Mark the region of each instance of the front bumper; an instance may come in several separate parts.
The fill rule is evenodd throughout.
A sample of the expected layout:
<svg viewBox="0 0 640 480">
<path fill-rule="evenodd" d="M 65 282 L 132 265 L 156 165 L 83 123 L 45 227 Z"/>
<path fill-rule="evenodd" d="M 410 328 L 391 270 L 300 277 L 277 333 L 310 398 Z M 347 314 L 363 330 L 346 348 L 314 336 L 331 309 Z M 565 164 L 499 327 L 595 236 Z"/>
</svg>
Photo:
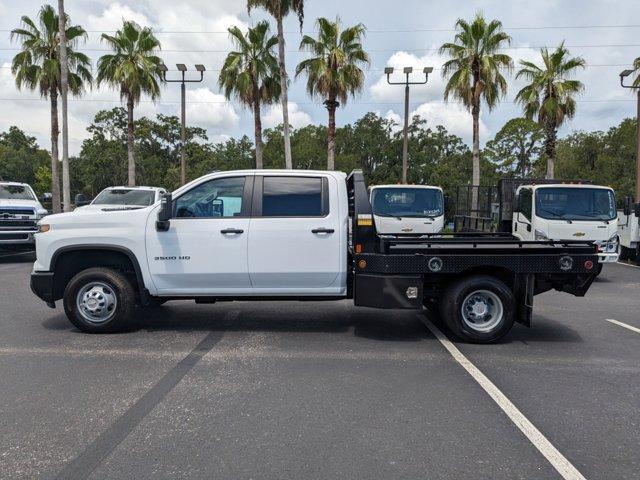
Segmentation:
<svg viewBox="0 0 640 480">
<path fill-rule="evenodd" d="M 17 245 L 34 244 L 35 240 L 34 235 L 36 232 L 32 230 L 22 231 L 14 231 L 0 230 L 0 245 Z"/>
<path fill-rule="evenodd" d="M 53 288 L 54 282 L 54 273 L 50 272 L 34 272 L 31 273 L 30 282 L 30 286 L 33 293 L 48 304 L 53 304 L 54 302 Z"/>
</svg>

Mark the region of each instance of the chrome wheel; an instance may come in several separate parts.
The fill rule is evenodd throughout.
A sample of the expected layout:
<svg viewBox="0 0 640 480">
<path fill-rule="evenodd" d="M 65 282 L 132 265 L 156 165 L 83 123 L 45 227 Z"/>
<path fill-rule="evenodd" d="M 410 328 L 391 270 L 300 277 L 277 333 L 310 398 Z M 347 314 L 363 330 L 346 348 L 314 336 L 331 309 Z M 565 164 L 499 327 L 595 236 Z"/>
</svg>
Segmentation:
<svg viewBox="0 0 640 480">
<path fill-rule="evenodd" d="M 115 314 L 117 303 L 117 299 L 112 287 L 102 282 L 90 282 L 80 289 L 76 298 L 76 303 L 78 311 L 85 320 L 91 323 L 98 324 L 106 322 Z"/>
<path fill-rule="evenodd" d="M 504 309 L 501 299 L 494 293 L 487 290 L 477 290 L 468 295 L 464 300 L 461 311 L 464 324 L 471 329 L 477 332 L 484 333 L 491 332 L 502 322 L 504 315 Z"/>
</svg>

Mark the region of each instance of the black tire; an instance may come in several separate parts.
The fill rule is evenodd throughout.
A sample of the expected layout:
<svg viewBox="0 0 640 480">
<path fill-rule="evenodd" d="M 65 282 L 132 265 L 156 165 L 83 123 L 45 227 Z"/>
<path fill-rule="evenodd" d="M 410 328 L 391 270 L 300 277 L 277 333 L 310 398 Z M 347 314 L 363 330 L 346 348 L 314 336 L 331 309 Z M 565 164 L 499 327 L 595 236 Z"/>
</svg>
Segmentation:
<svg viewBox="0 0 640 480">
<path fill-rule="evenodd" d="M 619 256 L 619 260 L 621 261 L 625 261 L 629 259 L 630 257 L 630 251 L 627 247 L 623 246 L 621 246 L 621 248 Z"/>
<path fill-rule="evenodd" d="M 73 277 L 66 286 L 63 298 L 64 309 L 70 322 L 80 330 L 87 333 L 112 333 L 122 331 L 131 327 L 133 318 L 136 298 L 135 291 L 129 280 L 123 274 L 111 269 L 98 267 L 82 271 Z M 111 298 L 115 298 L 115 306 L 106 313 L 107 317 L 98 321 L 89 321 L 78 308 L 77 298 L 82 289 L 94 283 L 106 286 Z"/>
<path fill-rule="evenodd" d="M 597 263 L 594 269 L 594 273 L 598 276 L 602 273 L 603 269 L 603 263 Z"/>
<path fill-rule="evenodd" d="M 473 343 L 493 343 L 505 336 L 513 327 L 516 311 L 516 304 L 514 295 L 510 288 L 497 278 L 486 275 L 477 275 L 465 278 L 449 286 L 443 295 L 440 306 L 442 319 L 453 333 L 462 340 Z M 499 301 L 500 305 L 495 307 L 502 310 L 499 320 L 493 325 L 488 325 L 486 329 L 474 330 L 463 316 L 462 310 L 466 300 L 475 292 L 481 292 L 488 291 Z M 490 302 L 493 306 L 494 300 L 490 298 Z"/>
</svg>

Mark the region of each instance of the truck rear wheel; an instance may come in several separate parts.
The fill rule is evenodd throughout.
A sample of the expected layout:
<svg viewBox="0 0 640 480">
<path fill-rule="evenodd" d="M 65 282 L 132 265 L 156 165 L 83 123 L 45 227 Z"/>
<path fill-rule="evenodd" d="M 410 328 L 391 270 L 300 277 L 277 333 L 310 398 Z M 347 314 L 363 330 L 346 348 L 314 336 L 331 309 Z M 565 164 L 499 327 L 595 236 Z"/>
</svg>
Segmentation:
<svg viewBox="0 0 640 480">
<path fill-rule="evenodd" d="M 90 333 L 111 333 L 123 330 L 129 325 L 134 313 L 135 301 L 135 290 L 127 278 L 117 271 L 106 268 L 90 268 L 79 273 L 70 280 L 64 292 L 63 301 L 66 314 L 71 323 L 83 332 Z"/>
<path fill-rule="evenodd" d="M 516 309 L 515 304 L 515 298 L 510 288 L 498 279 L 487 275 L 470 276 L 448 287 L 441 301 L 441 315 L 443 320 L 453 333 L 463 340 L 475 343 L 491 343 L 497 341 L 509 332 L 513 326 Z"/>
</svg>

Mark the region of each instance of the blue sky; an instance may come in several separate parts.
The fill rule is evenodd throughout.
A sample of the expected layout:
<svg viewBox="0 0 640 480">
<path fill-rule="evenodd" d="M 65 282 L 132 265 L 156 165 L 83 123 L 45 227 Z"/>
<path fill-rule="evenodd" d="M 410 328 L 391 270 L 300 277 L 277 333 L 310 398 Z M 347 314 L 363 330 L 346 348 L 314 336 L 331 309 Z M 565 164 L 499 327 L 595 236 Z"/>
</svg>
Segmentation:
<svg viewBox="0 0 640 480">
<path fill-rule="evenodd" d="M 423 115 L 430 125 L 442 124 L 468 141 L 470 137 L 471 121 L 469 114 L 457 104 L 442 102 L 443 81 L 438 70 L 444 60 L 435 52 L 442 43 L 452 38 L 455 21 L 460 17 L 470 19 L 478 9 L 488 17 L 500 19 L 514 41 L 508 53 L 516 60 L 523 58 L 536 61 L 539 55 L 537 47 L 558 45 L 563 39 L 573 55 L 585 57 L 588 67 L 577 76 L 587 86 L 579 100 L 576 118 L 563 128 L 563 134 L 576 129 L 589 130 L 606 129 L 635 114 L 634 96 L 619 87 L 617 74 L 640 55 L 640 2 L 583 0 L 439 1 L 418 0 L 387 2 L 375 0 L 306 0 L 304 32 L 313 33 L 316 18 L 340 16 L 344 25 L 362 22 L 368 29 L 365 45 L 372 58 L 363 92 L 338 111 L 339 125 L 352 122 L 370 110 L 397 120 L 402 113 L 403 88 L 387 86 L 382 70 L 387 66 L 432 66 L 436 69 L 427 86 L 412 88 L 411 111 Z M 244 28 L 266 17 L 260 11 L 248 15 L 243 0 L 204 0 L 182 1 L 168 0 L 68 1 L 66 9 L 73 21 L 90 30 L 86 51 L 95 61 L 105 47 L 99 43 L 100 32 L 116 29 L 124 18 L 155 28 L 163 46 L 162 56 L 170 67 L 176 63 L 204 63 L 208 70 L 204 84 L 189 85 L 187 121 L 206 127 L 212 140 L 252 133 L 252 113 L 234 103 L 225 103 L 216 86 L 218 70 L 229 47 L 226 30 L 231 24 Z M 21 14 L 35 17 L 42 2 L 29 0 L 16 1 L 0 0 L 0 131 L 14 124 L 37 137 L 43 146 L 48 147 L 49 117 L 48 102 L 37 99 L 37 93 L 16 90 L 8 67 L 17 46 L 9 41 L 9 30 L 19 25 Z M 76 154 L 86 134 L 85 128 L 99 109 L 119 105 L 118 92 L 102 89 L 86 93 L 81 100 L 70 102 L 71 152 Z M 327 115 L 319 100 L 308 98 L 304 90 L 304 78 L 293 82 L 290 93 L 290 113 L 295 128 L 310 123 L 325 123 Z M 492 111 L 483 110 L 481 120 L 482 143 L 490 139 L 507 120 L 520 114 L 519 108 L 511 102 L 521 84 L 510 77 L 509 91 L 504 102 Z M 179 114 L 179 87 L 171 83 L 164 88 L 161 100 L 155 104 L 145 101 L 138 107 L 136 115 Z M 296 19 L 292 17 L 286 21 L 287 41 L 287 64 L 290 75 L 304 54 L 297 52 L 300 36 Z M 263 120 L 267 127 L 280 122 L 281 112 L 276 108 L 265 108 Z"/>
</svg>

